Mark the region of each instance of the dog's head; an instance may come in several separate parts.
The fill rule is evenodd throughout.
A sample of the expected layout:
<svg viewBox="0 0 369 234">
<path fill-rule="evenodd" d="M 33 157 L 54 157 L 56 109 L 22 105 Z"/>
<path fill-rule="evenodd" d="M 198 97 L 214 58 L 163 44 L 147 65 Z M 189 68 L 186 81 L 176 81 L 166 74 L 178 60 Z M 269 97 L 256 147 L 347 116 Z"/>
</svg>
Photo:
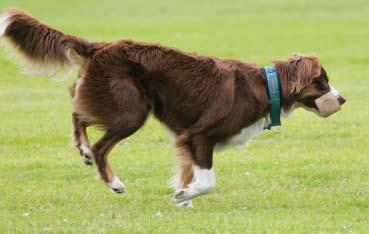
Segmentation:
<svg viewBox="0 0 369 234">
<path fill-rule="evenodd" d="M 283 109 L 290 109 L 292 106 L 301 107 L 313 112 L 322 117 L 326 117 L 340 110 L 341 105 L 345 103 L 346 99 L 342 96 L 339 93 L 336 89 L 329 85 L 328 75 L 325 70 L 321 65 L 317 57 L 309 56 L 295 56 L 286 61 L 274 61 L 281 78 L 283 101 Z"/>
</svg>

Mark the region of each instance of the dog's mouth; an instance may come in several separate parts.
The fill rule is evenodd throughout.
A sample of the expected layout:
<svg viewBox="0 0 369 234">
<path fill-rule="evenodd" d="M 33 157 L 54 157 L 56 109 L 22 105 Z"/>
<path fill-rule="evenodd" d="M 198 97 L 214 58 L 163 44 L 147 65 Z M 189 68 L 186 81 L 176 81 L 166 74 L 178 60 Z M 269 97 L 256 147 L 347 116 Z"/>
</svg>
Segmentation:
<svg viewBox="0 0 369 234">
<path fill-rule="evenodd" d="M 296 107 L 301 107 L 309 111 L 314 113 L 320 117 L 325 118 L 341 110 L 341 106 L 346 102 L 346 99 L 338 93 L 338 91 L 332 87 L 330 87 L 330 91 L 319 97 L 314 100 L 314 105 L 309 106 L 305 104 L 302 102 L 298 102 Z"/>
<path fill-rule="evenodd" d="M 339 94 L 337 90 L 332 87 L 331 88 L 330 92 L 329 92 L 318 98 L 315 101 L 319 114 L 321 117 L 325 118 L 341 110 L 341 106 L 346 102 L 346 99 Z"/>
</svg>

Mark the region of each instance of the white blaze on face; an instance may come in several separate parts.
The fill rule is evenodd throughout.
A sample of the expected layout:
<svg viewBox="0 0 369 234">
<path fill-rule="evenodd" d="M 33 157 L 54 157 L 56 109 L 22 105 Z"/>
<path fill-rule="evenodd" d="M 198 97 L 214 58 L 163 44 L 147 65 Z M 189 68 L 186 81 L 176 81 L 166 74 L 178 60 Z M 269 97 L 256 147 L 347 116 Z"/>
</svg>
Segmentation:
<svg viewBox="0 0 369 234">
<path fill-rule="evenodd" d="M 338 90 L 331 86 L 330 87 L 330 91 L 332 94 L 338 98 L 340 95 L 338 91 Z"/>
<path fill-rule="evenodd" d="M 0 37 L 2 37 L 5 32 L 5 31 L 10 23 L 9 16 L 9 15 L 5 13 L 6 14 L 1 15 L 0 18 Z"/>
</svg>

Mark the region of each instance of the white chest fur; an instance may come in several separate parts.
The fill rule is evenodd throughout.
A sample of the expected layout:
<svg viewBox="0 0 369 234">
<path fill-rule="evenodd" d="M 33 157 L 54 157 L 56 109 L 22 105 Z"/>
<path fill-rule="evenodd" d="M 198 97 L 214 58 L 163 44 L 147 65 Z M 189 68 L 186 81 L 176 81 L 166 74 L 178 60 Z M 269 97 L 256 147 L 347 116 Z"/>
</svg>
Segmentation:
<svg viewBox="0 0 369 234">
<path fill-rule="evenodd" d="M 260 132 L 264 130 L 265 123 L 266 121 L 270 121 L 265 118 L 261 118 L 251 125 L 243 129 L 242 129 L 240 133 L 232 137 L 226 144 L 222 144 L 222 143 L 216 145 L 216 150 L 220 150 L 226 148 L 224 147 L 235 145 L 243 145 L 245 144 L 260 133 Z M 171 138 L 175 137 L 175 133 L 169 130 L 168 131 Z"/>
<path fill-rule="evenodd" d="M 245 144 L 257 135 L 262 131 L 263 131 L 265 124 L 265 118 L 261 118 L 251 125 L 241 130 L 241 132 L 230 139 L 229 143 L 226 145 L 243 145 Z"/>
</svg>

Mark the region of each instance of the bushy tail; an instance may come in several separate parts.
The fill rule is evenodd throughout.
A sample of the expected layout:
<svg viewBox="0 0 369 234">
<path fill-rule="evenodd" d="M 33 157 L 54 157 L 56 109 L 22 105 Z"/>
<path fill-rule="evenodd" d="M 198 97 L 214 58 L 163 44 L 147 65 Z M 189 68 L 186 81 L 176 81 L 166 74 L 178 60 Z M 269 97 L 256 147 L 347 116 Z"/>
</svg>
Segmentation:
<svg viewBox="0 0 369 234">
<path fill-rule="evenodd" d="M 92 43 L 77 37 L 63 34 L 63 33 L 44 24 L 24 11 L 16 9 L 12 9 L 5 12 L 0 18 L 0 37 L 4 37 L 10 41 L 32 65 L 36 65 L 36 67 L 47 70 L 50 68 L 56 69 L 70 67 L 75 64 L 80 64 L 85 58 L 89 57 L 92 45 Z"/>
</svg>

